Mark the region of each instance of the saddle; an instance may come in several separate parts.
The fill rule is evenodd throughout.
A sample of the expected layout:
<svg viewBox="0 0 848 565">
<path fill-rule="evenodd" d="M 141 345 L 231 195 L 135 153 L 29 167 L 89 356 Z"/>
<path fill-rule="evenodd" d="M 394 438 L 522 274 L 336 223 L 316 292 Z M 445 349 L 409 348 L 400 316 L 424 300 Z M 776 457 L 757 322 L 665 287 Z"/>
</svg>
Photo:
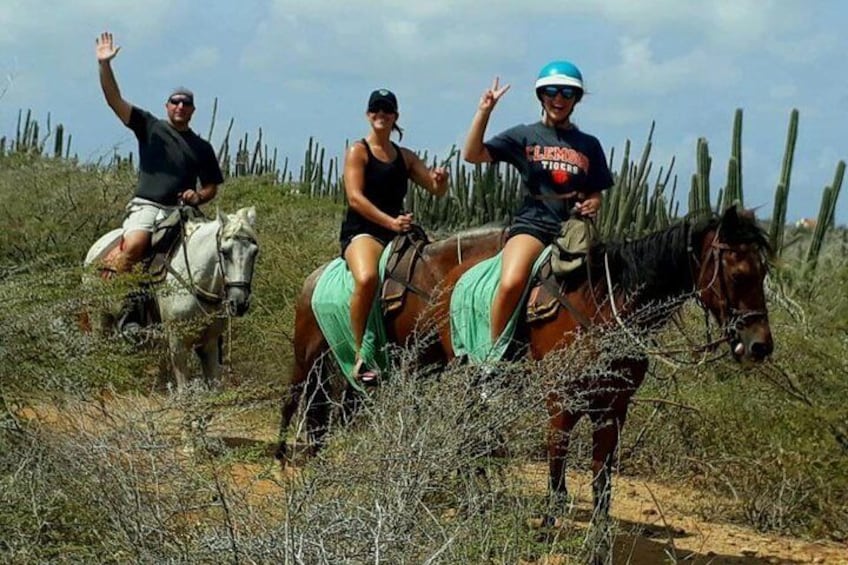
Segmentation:
<svg viewBox="0 0 848 565">
<path fill-rule="evenodd" d="M 423 229 L 417 225 L 413 225 L 410 231 L 397 235 L 392 242 L 392 251 L 386 262 L 384 282 L 381 291 L 381 305 L 383 317 L 400 309 L 403 305 L 405 296 L 408 290 L 427 296 L 426 293 L 411 284 L 412 276 L 418 260 L 422 257 L 423 249 L 430 241 Z"/>
<path fill-rule="evenodd" d="M 571 270 L 566 276 L 557 276 L 556 271 L 556 263 L 558 259 L 553 252 L 551 258 L 542 265 L 537 274 L 531 282 L 531 286 L 528 296 L 526 310 L 526 320 L 528 324 L 542 322 L 555 316 L 561 307 L 566 309 L 583 327 L 588 329 L 591 324 L 587 318 L 568 301 L 566 293 L 580 285 L 586 277 L 586 269 Z"/>
<path fill-rule="evenodd" d="M 124 302 L 118 323 L 122 324 L 133 321 L 138 322 L 143 327 L 149 327 L 160 323 L 159 311 L 153 287 L 163 282 L 167 275 L 168 266 L 176 250 L 183 240 L 184 228 L 189 219 L 204 217 L 198 209 L 191 207 L 182 207 L 175 210 L 155 225 L 151 238 L 151 245 L 147 257 L 141 262 L 146 276 L 140 283 L 140 288 L 129 293 Z"/>
<path fill-rule="evenodd" d="M 150 278 L 148 284 L 156 284 L 163 281 L 167 272 L 167 266 L 183 238 L 184 226 L 189 220 L 204 217 L 198 209 L 191 207 L 182 207 L 175 210 L 155 225 L 151 238 L 151 244 L 148 256 L 142 263 Z"/>
</svg>

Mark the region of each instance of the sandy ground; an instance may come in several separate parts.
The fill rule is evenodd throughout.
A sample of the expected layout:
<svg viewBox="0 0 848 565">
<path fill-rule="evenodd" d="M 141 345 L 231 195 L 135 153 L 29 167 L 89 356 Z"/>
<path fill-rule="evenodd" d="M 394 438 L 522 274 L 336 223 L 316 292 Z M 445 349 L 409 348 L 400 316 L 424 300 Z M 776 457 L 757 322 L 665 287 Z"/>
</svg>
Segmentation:
<svg viewBox="0 0 848 565">
<path fill-rule="evenodd" d="M 616 521 L 617 532 L 614 549 L 615 563 L 643 565 L 662 563 L 733 564 L 794 563 L 848 564 L 848 545 L 822 541 L 814 542 L 794 538 L 763 534 L 741 526 L 705 521 L 697 517 L 696 504 L 704 495 L 694 490 L 668 486 L 640 478 L 614 476 L 612 514 Z M 210 436 L 219 437 L 227 446 L 266 445 L 275 437 L 274 423 L 268 421 L 268 414 L 242 413 L 237 423 L 226 420 L 227 435 L 223 433 L 221 422 L 209 429 Z M 83 414 L 90 411 L 92 426 L 97 426 L 98 417 L 104 401 L 112 405 L 111 410 L 126 411 L 132 408 L 123 401 L 111 397 L 82 409 L 71 409 L 73 424 L 62 415 L 67 406 L 60 411 L 50 406 L 29 407 L 18 412 L 18 417 L 59 428 L 76 427 L 86 418 Z M 246 490 L 249 497 L 255 500 L 274 498 L 267 495 L 281 492 L 279 469 L 266 464 L 235 464 L 230 468 L 233 483 Z M 571 472 L 569 476 L 569 491 L 577 499 L 572 521 L 555 527 L 586 529 L 591 513 L 591 486 L 589 473 Z M 547 479 L 547 465 L 540 463 L 521 465 L 516 471 L 532 492 L 544 493 Z M 541 563 L 551 564 L 568 562 L 550 558 Z M 156 401 L 148 398 L 144 403 L 150 408 Z M 139 403 L 138 396 L 132 402 Z"/>
</svg>

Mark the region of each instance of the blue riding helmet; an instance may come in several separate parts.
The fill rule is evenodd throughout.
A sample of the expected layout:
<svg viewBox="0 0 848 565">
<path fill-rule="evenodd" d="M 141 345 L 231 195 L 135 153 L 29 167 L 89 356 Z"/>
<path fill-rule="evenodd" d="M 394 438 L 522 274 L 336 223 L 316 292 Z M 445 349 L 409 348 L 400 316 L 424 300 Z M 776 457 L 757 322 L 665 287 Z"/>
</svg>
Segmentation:
<svg viewBox="0 0 848 565">
<path fill-rule="evenodd" d="M 547 86 L 571 86 L 578 90 L 577 100 L 579 101 L 582 97 L 584 89 L 582 74 L 578 67 L 569 61 L 561 60 L 550 62 L 541 69 L 535 83 L 536 96 L 541 99 L 541 88 Z"/>
</svg>

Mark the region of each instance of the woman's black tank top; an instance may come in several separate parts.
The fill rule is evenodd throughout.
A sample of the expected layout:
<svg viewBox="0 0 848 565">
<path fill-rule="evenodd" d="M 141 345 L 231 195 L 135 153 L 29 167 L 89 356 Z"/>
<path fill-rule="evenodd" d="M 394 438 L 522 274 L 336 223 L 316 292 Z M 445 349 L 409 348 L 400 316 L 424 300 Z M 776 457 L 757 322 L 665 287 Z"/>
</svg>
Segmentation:
<svg viewBox="0 0 848 565">
<path fill-rule="evenodd" d="M 400 215 L 408 188 L 408 182 L 409 174 L 400 147 L 392 143 L 396 153 L 395 159 L 388 163 L 381 161 L 374 156 L 366 140 L 362 139 L 368 155 L 364 173 L 364 196 L 380 210 L 393 217 Z M 372 235 L 386 242 L 391 240 L 396 235 L 394 231 L 379 225 L 367 219 L 348 206 L 341 230 L 340 239 L 342 243 L 356 235 L 364 233 Z"/>
</svg>

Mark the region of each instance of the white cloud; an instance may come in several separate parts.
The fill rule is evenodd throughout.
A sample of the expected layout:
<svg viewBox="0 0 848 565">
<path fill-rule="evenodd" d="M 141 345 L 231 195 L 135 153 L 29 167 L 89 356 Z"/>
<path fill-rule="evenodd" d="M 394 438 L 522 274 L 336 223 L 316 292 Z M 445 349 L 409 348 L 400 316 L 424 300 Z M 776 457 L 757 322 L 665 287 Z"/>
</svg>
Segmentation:
<svg viewBox="0 0 848 565">
<path fill-rule="evenodd" d="M 197 46 L 188 53 L 177 58 L 172 63 L 163 66 L 158 70 L 157 75 L 166 77 L 204 70 L 214 68 L 220 61 L 220 52 L 217 47 L 209 46 Z"/>
<path fill-rule="evenodd" d="M 632 99 L 633 94 L 654 95 L 671 95 L 680 90 L 689 89 L 694 86 L 706 86 L 719 87 L 731 83 L 738 74 L 730 61 L 723 60 L 721 64 L 716 64 L 716 56 L 698 48 L 688 52 L 662 59 L 657 58 L 652 50 L 650 38 L 640 38 L 622 37 L 619 43 L 619 63 L 600 72 L 597 79 L 605 92 L 611 95 L 621 93 Z"/>
<path fill-rule="evenodd" d="M 836 34 L 832 32 L 814 31 L 809 35 L 780 38 L 769 45 L 769 50 L 787 62 L 812 64 L 822 57 L 836 52 L 840 49 L 839 40 Z"/>
<path fill-rule="evenodd" d="M 157 34 L 166 22 L 188 5 L 188 0 L 146 0 L 142 3 L 131 0 L 78 0 L 71 2 L 60 0 L 3 0 L 0 9 L 0 42 L 15 45 L 22 49 L 36 48 L 40 50 L 65 47 L 69 39 L 78 35 L 81 29 L 89 29 L 92 44 L 97 33 L 105 28 L 126 30 L 126 35 L 138 38 Z"/>
<path fill-rule="evenodd" d="M 783 83 L 779 84 L 774 84 L 769 86 L 768 91 L 768 96 L 773 99 L 780 100 L 790 100 L 796 97 L 799 91 L 797 85 L 788 83 Z"/>
</svg>

